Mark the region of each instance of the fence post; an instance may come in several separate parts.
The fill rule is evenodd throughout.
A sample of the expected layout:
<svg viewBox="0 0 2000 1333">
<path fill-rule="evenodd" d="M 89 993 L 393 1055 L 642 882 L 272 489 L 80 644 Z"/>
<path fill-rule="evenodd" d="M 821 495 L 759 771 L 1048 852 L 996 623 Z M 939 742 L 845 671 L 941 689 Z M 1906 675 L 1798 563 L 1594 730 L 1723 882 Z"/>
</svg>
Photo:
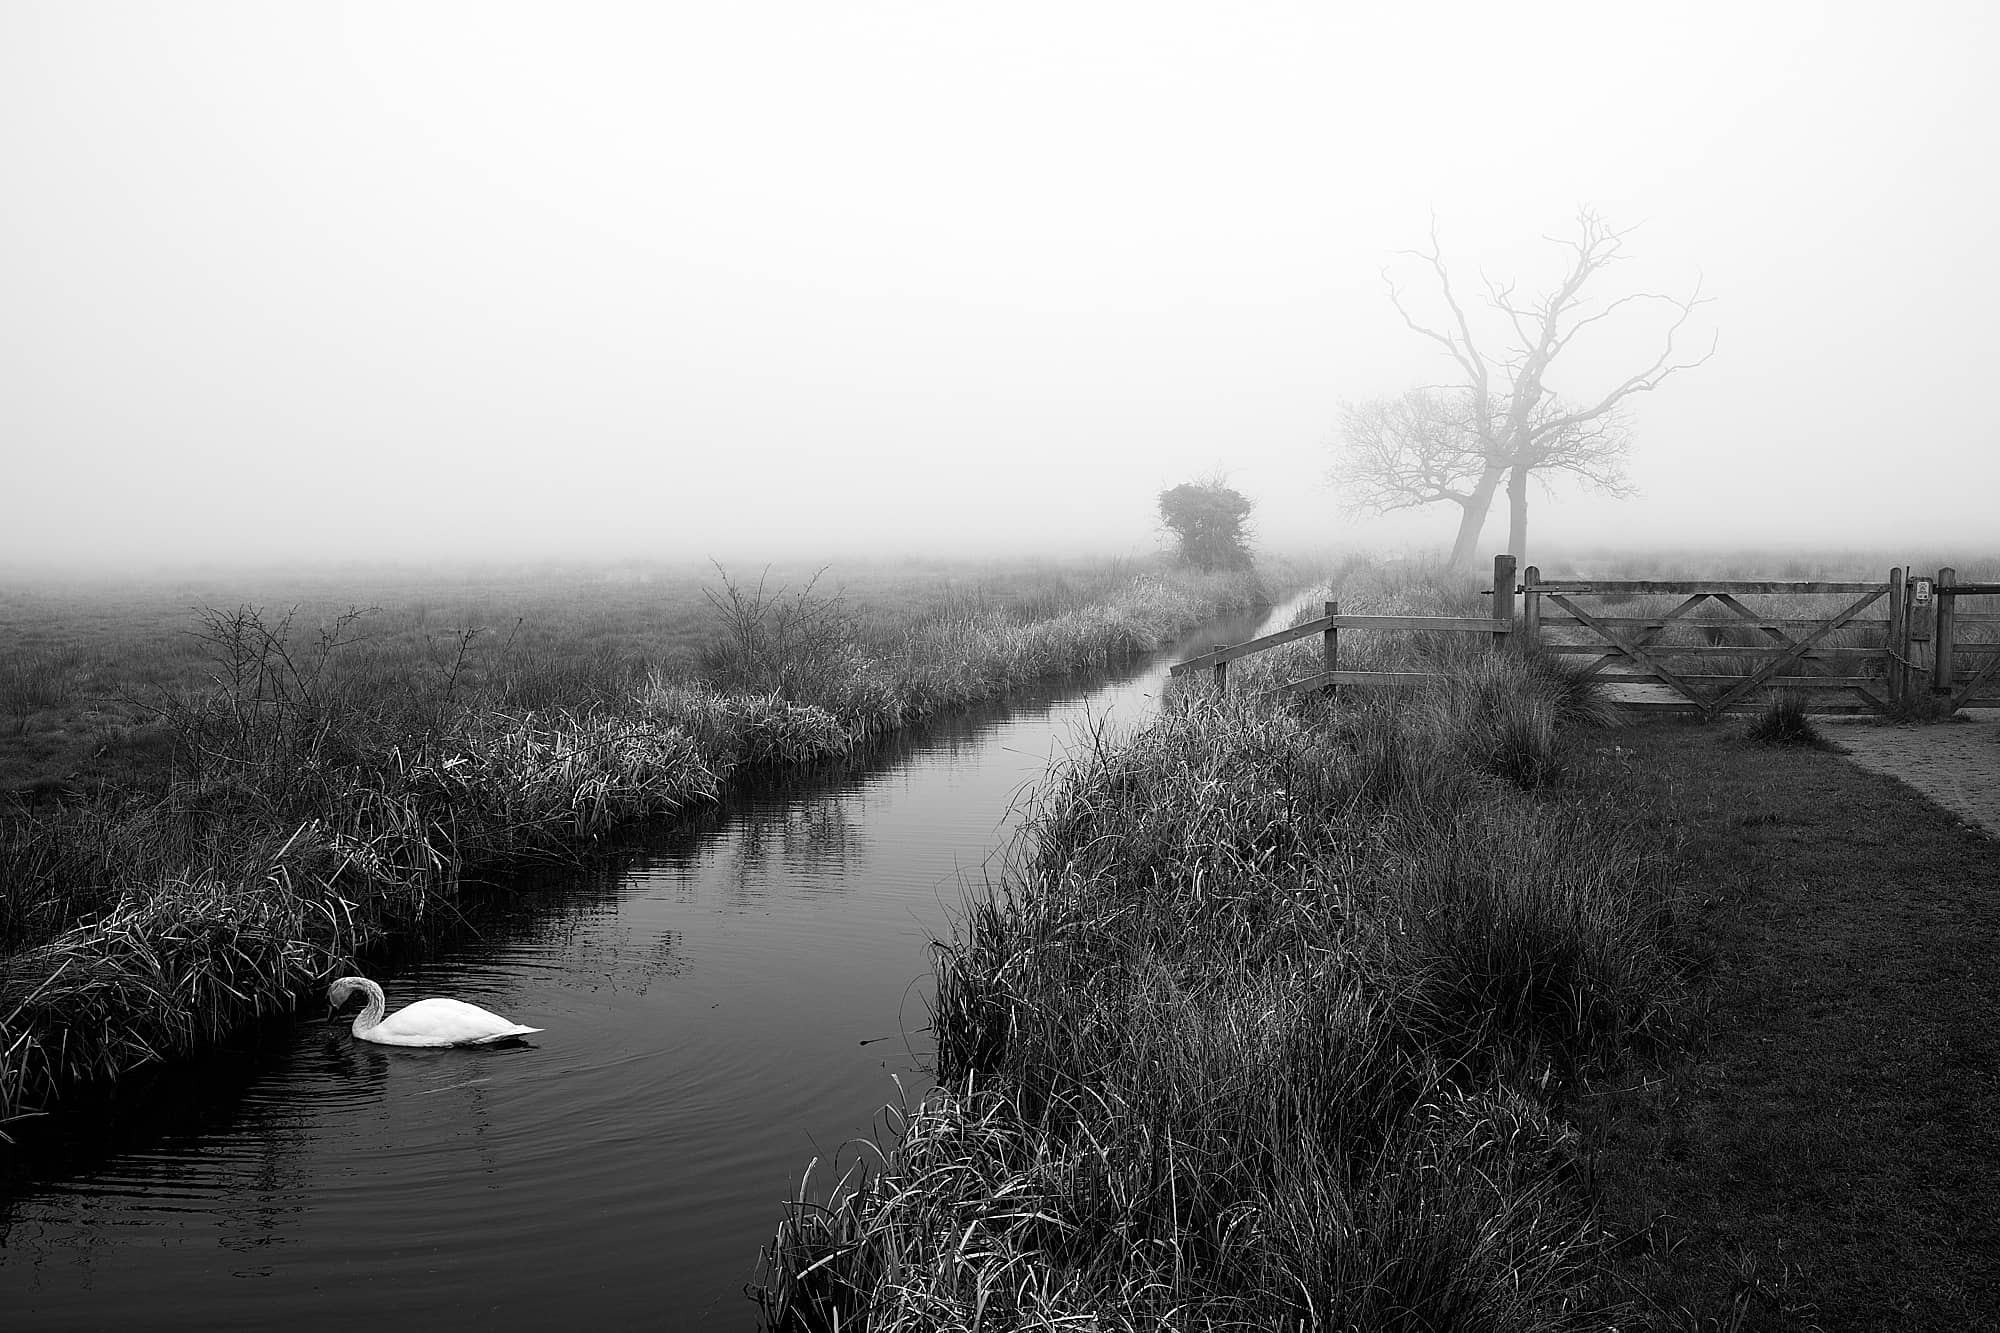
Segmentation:
<svg viewBox="0 0 2000 1333">
<path fill-rule="evenodd" d="M 1951 591 L 1955 581 L 1955 568 L 1943 567 L 1938 570 L 1935 594 L 1937 606 L 1935 618 L 1935 653 L 1933 665 L 1932 689 L 1934 693 L 1949 693 L 1952 685 L 1954 664 L 1952 660 L 1955 630 L 1955 597 Z"/>
<path fill-rule="evenodd" d="M 1323 670 L 1330 674 L 1338 670 L 1338 629 L 1330 624 L 1323 634 Z M 1330 621 L 1338 615 L 1338 601 L 1326 601 L 1324 605 L 1324 613 Z M 1339 688 L 1337 684 L 1329 682 L 1325 688 L 1337 698 Z"/>
<path fill-rule="evenodd" d="M 1219 694 L 1226 693 L 1228 662 L 1219 660 L 1213 666 L 1213 682 L 1215 690 Z M 1216 644 L 1212 650 L 1218 654 L 1226 650 L 1229 645 L 1221 644 Z"/>
<path fill-rule="evenodd" d="M 1523 586 L 1521 649 L 1525 653 L 1534 653 L 1540 648 L 1541 628 L 1541 594 L 1534 588 L 1540 581 L 1539 567 L 1530 565 L 1526 569 L 1522 580 Z"/>
<path fill-rule="evenodd" d="M 1907 619 L 1905 603 L 1907 592 L 1902 567 L 1891 567 L 1888 577 L 1888 622 L 1885 642 L 1888 692 L 1892 703 L 1901 704 L 1908 687 L 1907 659 L 1908 647 L 1906 640 Z"/>
<path fill-rule="evenodd" d="M 1515 593 L 1516 557 L 1511 554 L 1499 554 L 1494 558 L 1493 619 L 1506 625 L 1505 629 L 1495 630 L 1493 638 L 1495 651 L 1506 650 L 1511 633 L 1514 611 Z"/>
</svg>

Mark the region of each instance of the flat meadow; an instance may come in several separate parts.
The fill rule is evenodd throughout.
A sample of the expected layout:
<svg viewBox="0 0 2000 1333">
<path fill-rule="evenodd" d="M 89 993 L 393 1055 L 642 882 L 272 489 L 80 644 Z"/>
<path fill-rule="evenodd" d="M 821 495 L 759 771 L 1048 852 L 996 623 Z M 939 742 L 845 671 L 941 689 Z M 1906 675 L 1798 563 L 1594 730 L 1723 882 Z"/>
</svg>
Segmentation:
<svg viewBox="0 0 2000 1333">
<path fill-rule="evenodd" d="M 846 631 L 872 646 L 894 645 L 910 627 L 986 614 L 1021 621 L 1048 619 L 1103 599 L 1148 562 L 1021 560 L 977 563 L 943 560 L 721 567 L 704 563 L 610 566 L 560 565 L 401 571 L 377 568 L 165 575 L 130 580 L 41 578 L 0 581 L 0 791 L 160 776 L 170 759 L 169 697 L 208 687 L 229 662 L 209 617 L 251 607 L 299 663 L 352 685 L 493 698 L 510 707 L 580 704 L 625 690 L 651 672 L 671 679 L 699 675 L 703 651 L 725 636 L 727 617 L 708 597 L 761 593 L 773 622 L 805 592 L 811 606 L 832 608 Z"/>
</svg>

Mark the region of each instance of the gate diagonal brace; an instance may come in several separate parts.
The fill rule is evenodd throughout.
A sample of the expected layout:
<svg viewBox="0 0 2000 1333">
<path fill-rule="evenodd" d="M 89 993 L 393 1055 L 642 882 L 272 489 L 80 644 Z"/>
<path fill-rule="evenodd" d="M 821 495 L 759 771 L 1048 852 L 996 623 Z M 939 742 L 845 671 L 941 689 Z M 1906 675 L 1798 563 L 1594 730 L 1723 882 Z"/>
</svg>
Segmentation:
<svg viewBox="0 0 2000 1333">
<path fill-rule="evenodd" d="M 1566 596 L 1554 593 L 1545 593 L 1550 600 L 1593 630 L 1644 669 L 1672 688 L 1705 713 L 1710 708 L 1692 685 L 1653 658 L 1639 645 L 1629 642 L 1597 618 L 1575 606 Z M 1657 630 L 1649 632 L 1645 641 L 1648 645 L 1672 621 L 1701 601 L 1707 594 L 1697 594 L 1667 616 Z"/>
<path fill-rule="evenodd" d="M 1954 691 L 1951 697 L 1951 703 L 1954 710 L 1963 706 L 1984 683 L 2000 669 L 2000 654 L 1994 654 L 1959 688 Z"/>
<path fill-rule="evenodd" d="M 1777 655 L 1764 666 L 1717 699 L 1710 707 L 1710 713 L 1719 713 L 1735 701 L 1752 692 L 1789 665 L 1800 658 L 1822 640 L 1851 621 L 1862 611 L 1886 594 L 1887 590 L 1884 586 L 1869 592 L 1801 639 L 1795 641 L 1789 649 Z"/>
<path fill-rule="evenodd" d="M 1766 618 L 1743 606 L 1732 594 L 1720 593 L 1711 595 L 1727 609 L 1752 624 L 1781 647 L 1796 646 L 1796 640 L 1779 628 L 1763 623 Z"/>
<path fill-rule="evenodd" d="M 1698 605 L 1708 594 L 1697 594 L 1690 597 L 1680 605 L 1664 615 L 1658 623 L 1644 628 L 1634 636 L 1634 645 L 1644 648 L 1665 633 L 1666 628 Z M 1619 658 L 1620 650 L 1612 647 L 1585 668 L 1581 674 L 1586 678 L 1593 676 Z M 1580 621 L 1590 621 L 1575 606 L 1556 593 L 1545 593 L 1557 605 L 1578 615 Z M 1599 636 L 1618 642 L 1616 636 L 1591 622 Z"/>
</svg>

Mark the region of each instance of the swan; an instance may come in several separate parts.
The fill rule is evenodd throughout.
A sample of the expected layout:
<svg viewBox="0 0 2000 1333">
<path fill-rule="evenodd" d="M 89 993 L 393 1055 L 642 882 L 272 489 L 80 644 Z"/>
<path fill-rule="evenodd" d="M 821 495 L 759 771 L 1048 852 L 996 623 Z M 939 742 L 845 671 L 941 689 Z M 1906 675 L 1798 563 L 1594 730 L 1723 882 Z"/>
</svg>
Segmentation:
<svg viewBox="0 0 2000 1333">
<path fill-rule="evenodd" d="M 410 1004 L 384 1019 L 385 995 L 380 985 L 364 977 L 348 976 L 334 981 L 328 990 L 329 1017 L 357 993 L 365 995 L 367 1004 L 351 1025 L 354 1038 L 379 1044 L 412 1047 L 445 1047 L 487 1044 L 537 1033 L 544 1029 L 520 1025 L 480 1007 L 449 998 L 426 998 Z"/>
</svg>

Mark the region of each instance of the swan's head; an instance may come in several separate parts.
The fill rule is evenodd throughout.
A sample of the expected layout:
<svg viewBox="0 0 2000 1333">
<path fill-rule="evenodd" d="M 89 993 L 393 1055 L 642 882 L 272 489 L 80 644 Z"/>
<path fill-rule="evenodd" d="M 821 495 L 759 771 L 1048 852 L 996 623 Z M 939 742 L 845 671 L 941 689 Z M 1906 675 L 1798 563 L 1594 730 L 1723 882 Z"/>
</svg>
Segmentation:
<svg viewBox="0 0 2000 1333">
<path fill-rule="evenodd" d="M 329 1006 L 327 1018 L 331 1019 L 350 999 L 365 992 L 366 983 L 363 979 L 355 977 L 344 977 L 333 982 L 328 991 L 327 995 Z"/>
</svg>

